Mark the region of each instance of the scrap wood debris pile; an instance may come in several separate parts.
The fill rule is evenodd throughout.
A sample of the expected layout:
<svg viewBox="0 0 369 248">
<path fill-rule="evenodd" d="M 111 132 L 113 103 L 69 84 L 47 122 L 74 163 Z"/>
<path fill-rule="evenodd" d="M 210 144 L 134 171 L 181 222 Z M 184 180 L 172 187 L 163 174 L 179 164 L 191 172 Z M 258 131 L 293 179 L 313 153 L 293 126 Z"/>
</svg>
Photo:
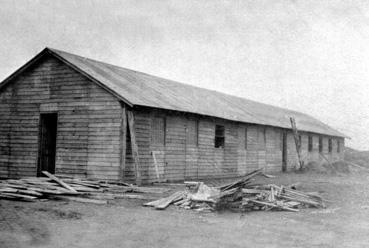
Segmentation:
<svg viewBox="0 0 369 248">
<path fill-rule="evenodd" d="M 139 187 L 121 182 L 115 182 L 69 178 L 59 178 L 45 171 L 41 173 L 48 177 L 35 177 L 23 178 L 15 180 L 11 179 L 0 181 L 0 199 L 31 201 L 39 199 L 47 199 L 66 200 L 99 204 L 106 204 L 110 200 L 124 198 L 146 199 L 147 200 L 154 199 L 153 195 L 165 193 L 168 189 L 163 188 Z M 130 194 L 133 193 L 147 193 L 152 195 L 138 194 Z"/>
<path fill-rule="evenodd" d="M 317 207 L 315 208 L 325 207 L 321 196 L 314 192 L 306 193 L 285 186 L 252 184 L 251 182 L 256 175 L 266 175 L 260 170 L 256 170 L 246 175 L 239 180 L 228 184 L 217 187 L 210 187 L 201 182 L 186 182 L 187 190 L 177 192 L 167 197 L 143 204 L 146 206 L 150 206 L 160 210 L 165 208 L 172 204 L 187 209 L 196 209 L 200 211 L 207 210 L 234 209 L 242 211 L 261 210 L 281 210 L 297 212 L 299 208 L 306 207 Z"/>
</svg>

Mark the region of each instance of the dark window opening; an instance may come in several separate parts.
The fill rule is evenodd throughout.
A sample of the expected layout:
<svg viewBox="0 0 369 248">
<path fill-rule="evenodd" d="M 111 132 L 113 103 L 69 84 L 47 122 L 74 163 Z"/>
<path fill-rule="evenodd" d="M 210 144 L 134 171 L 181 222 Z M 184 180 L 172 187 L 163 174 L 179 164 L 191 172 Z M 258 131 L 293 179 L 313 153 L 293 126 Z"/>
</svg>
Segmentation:
<svg viewBox="0 0 369 248">
<path fill-rule="evenodd" d="M 57 123 L 58 117 L 57 113 L 41 113 L 40 116 L 39 139 L 39 152 L 37 172 L 37 176 L 43 176 L 42 171 L 47 171 L 52 174 L 56 173 L 55 172 L 56 149 L 57 129 Z"/>
<path fill-rule="evenodd" d="M 323 150 L 323 139 L 320 135 L 319 140 L 319 152 L 322 152 Z"/>
<path fill-rule="evenodd" d="M 337 140 L 337 153 L 340 153 L 341 149 L 340 144 L 340 140 Z"/>
<path fill-rule="evenodd" d="M 308 150 L 310 153 L 313 149 L 313 140 L 312 136 L 308 136 Z"/>
<path fill-rule="evenodd" d="M 225 138 L 224 133 L 225 135 L 225 127 L 221 125 L 216 125 L 215 128 L 215 148 L 224 148 L 224 144 Z"/>
<path fill-rule="evenodd" d="M 330 154 L 332 151 L 332 139 L 329 139 L 328 142 L 328 150 Z"/>
<path fill-rule="evenodd" d="M 247 138 L 248 134 L 247 131 L 248 131 L 246 127 L 245 129 L 245 148 L 247 151 L 248 145 L 248 136 Z"/>
<path fill-rule="evenodd" d="M 298 137 L 298 146 L 301 151 L 302 137 L 300 134 Z"/>
</svg>

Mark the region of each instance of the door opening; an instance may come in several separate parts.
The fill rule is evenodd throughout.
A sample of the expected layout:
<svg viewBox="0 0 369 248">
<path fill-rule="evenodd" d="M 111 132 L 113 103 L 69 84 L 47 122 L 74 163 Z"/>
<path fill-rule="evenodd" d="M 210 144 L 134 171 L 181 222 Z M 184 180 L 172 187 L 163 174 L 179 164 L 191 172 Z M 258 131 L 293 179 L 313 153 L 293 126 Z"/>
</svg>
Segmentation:
<svg viewBox="0 0 369 248">
<path fill-rule="evenodd" d="M 43 176 L 41 172 L 46 171 L 53 174 L 55 173 L 55 162 L 56 148 L 57 126 L 57 113 L 45 113 L 40 115 L 39 139 L 39 154 L 37 172 L 37 176 Z"/>
<path fill-rule="evenodd" d="M 287 133 L 285 132 L 283 132 L 282 137 L 282 170 L 284 173 L 287 169 Z"/>
</svg>

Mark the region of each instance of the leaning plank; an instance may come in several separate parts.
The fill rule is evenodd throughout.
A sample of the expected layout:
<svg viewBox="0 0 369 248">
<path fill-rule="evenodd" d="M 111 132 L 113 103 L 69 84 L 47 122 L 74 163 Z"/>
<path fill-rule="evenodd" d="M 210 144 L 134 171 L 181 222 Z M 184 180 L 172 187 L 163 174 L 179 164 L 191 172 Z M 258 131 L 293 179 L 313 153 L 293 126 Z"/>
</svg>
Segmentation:
<svg viewBox="0 0 369 248">
<path fill-rule="evenodd" d="M 42 173 L 59 184 L 65 188 L 73 192 L 77 193 L 77 191 L 73 188 L 67 184 L 63 182 L 63 181 L 46 171 L 42 171 Z"/>
<path fill-rule="evenodd" d="M 126 143 L 127 131 L 127 119 L 126 108 L 123 103 L 122 106 L 122 110 L 121 114 L 122 118 L 121 121 L 120 140 L 120 178 L 123 179 L 125 175 L 124 175 L 126 160 L 127 142 Z"/>
<path fill-rule="evenodd" d="M 131 141 L 131 145 L 132 153 L 134 160 L 135 168 L 136 184 L 140 186 L 142 182 L 141 179 L 140 165 L 139 158 L 138 148 L 136 140 L 135 129 L 134 117 L 132 112 L 131 110 L 127 110 L 127 114 L 128 120 L 129 129 Z"/>
<path fill-rule="evenodd" d="M 102 204 L 107 204 L 107 200 L 101 200 L 85 198 L 69 196 L 57 196 L 57 198 L 64 200 L 76 201 L 77 202 L 87 203 Z"/>
</svg>

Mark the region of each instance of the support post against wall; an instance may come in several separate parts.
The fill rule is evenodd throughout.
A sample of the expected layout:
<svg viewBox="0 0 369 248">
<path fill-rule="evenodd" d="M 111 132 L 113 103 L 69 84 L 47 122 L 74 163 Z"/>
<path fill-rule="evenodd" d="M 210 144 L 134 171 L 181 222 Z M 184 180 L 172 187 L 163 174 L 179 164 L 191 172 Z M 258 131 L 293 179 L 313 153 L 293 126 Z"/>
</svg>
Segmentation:
<svg viewBox="0 0 369 248">
<path fill-rule="evenodd" d="M 127 110 L 127 114 L 128 120 L 129 129 L 131 141 L 132 153 L 134 161 L 135 167 L 136 184 L 139 185 L 141 185 L 141 176 L 139 163 L 139 159 L 138 148 L 135 133 L 135 129 L 134 118 L 133 114 L 131 110 Z"/>
<path fill-rule="evenodd" d="M 291 125 L 294 137 L 296 148 L 297 153 L 299 162 L 299 169 L 302 170 L 303 168 L 303 162 L 301 158 L 301 144 L 299 138 L 297 129 L 295 119 L 292 117 L 290 117 Z"/>
<path fill-rule="evenodd" d="M 126 159 L 126 148 L 127 142 L 126 144 L 127 128 L 127 119 L 126 108 L 124 104 L 122 102 L 121 120 L 121 124 L 120 141 L 121 147 L 120 145 L 121 150 L 120 159 L 120 179 L 123 180 L 124 178 L 124 174 Z"/>
</svg>

